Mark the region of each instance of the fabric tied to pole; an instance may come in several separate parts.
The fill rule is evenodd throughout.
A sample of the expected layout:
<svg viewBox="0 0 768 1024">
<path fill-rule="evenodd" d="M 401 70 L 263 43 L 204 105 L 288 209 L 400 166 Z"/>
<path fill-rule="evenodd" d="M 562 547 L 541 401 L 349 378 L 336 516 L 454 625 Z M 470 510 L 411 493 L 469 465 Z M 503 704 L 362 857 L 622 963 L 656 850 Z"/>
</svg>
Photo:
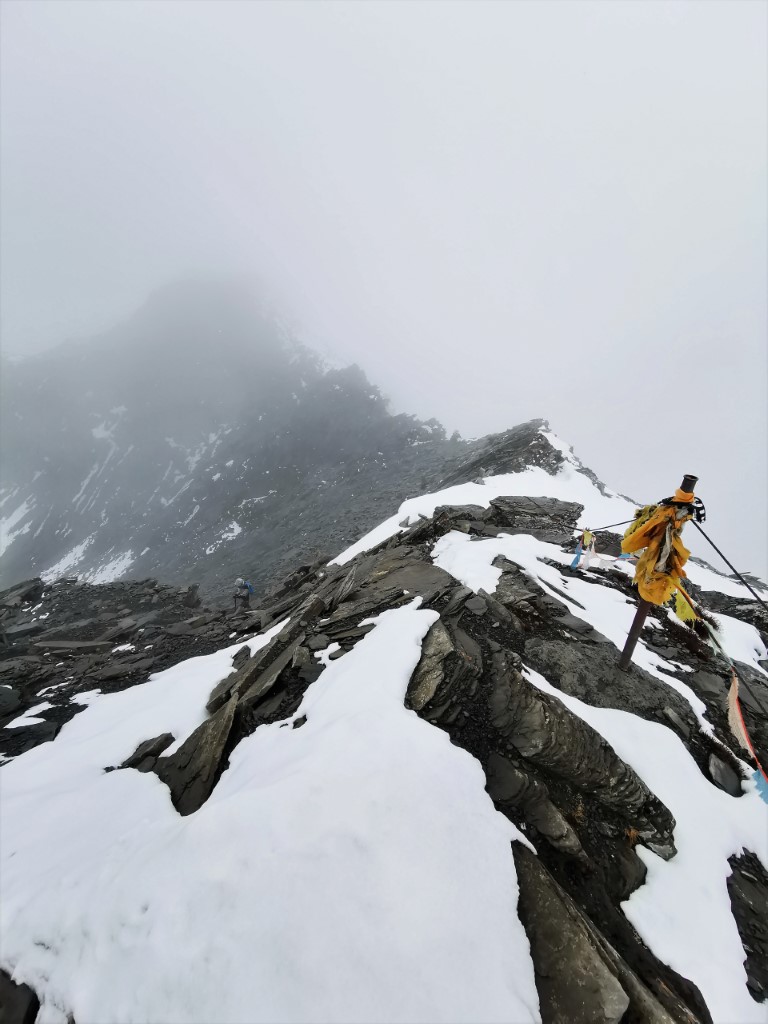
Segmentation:
<svg viewBox="0 0 768 1024">
<path fill-rule="evenodd" d="M 589 530 L 584 530 L 579 539 L 575 552 L 575 556 L 570 565 L 571 568 L 577 568 L 582 558 L 582 554 L 586 554 L 585 568 L 588 567 L 590 555 L 590 545 L 594 546 L 594 534 Z"/>
<path fill-rule="evenodd" d="M 688 503 L 693 502 L 694 494 L 677 490 L 673 499 L 677 504 L 663 504 L 646 506 L 638 510 L 635 520 L 626 531 L 622 543 L 622 552 L 626 554 L 642 551 L 635 570 L 635 581 L 641 598 L 655 605 L 663 605 L 672 598 L 685 576 L 684 566 L 691 553 L 682 543 L 681 534 L 683 525 L 693 517 Z"/>
<path fill-rule="evenodd" d="M 745 724 L 739 698 L 739 679 L 733 667 L 731 667 L 731 681 L 727 701 L 729 726 L 733 735 L 741 747 L 750 754 L 759 769 L 754 776 L 756 780 L 759 794 L 764 801 L 768 804 L 768 777 L 756 754 Z"/>
</svg>

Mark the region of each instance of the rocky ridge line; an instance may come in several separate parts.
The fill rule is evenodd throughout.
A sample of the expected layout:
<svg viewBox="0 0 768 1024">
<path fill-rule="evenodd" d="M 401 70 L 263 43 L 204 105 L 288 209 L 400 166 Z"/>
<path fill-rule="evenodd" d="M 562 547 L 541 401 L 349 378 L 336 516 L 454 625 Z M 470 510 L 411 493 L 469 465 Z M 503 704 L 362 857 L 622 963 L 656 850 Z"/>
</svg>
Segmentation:
<svg viewBox="0 0 768 1024">
<path fill-rule="evenodd" d="M 494 499 L 489 507 L 445 508 L 344 566 L 328 566 L 325 560 L 299 568 L 247 615 L 188 608 L 197 595 L 148 582 L 96 588 L 62 584 L 40 594 L 39 580 L 0 598 L 10 641 L 5 664 L 29 657 L 18 691 L 22 703 L 0 725 L 42 696 L 55 705 L 41 715 L 55 723 L 82 709 L 68 701 L 73 693 L 95 686 L 120 688 L 145 680 L 150 670 L 217 648 L 287 618 L 284 628 L 253 657 L 245 646 L 233 658 L 234 671 L 211 691 L 208 717 L 170 758 L 162 754 L 173 738 L 166 734 L 146 741 L 121 765 L 104 769 L 154 771 L 167 785 L 179 814 L 193 814 L 211 794 L 236 744 L 263 723 L 283 721 L 294 715 L 308 686 L 324 671 L 314 654 L 337 644 L 330 658 L 343 657 L 371 627 L 359 625 L 365 618 L 419 598 L 441 616 L 427 635 L 406 696 L 406 704 L 481 761 L 493 803 L 536 842 L 538 859 L 514 844 L 520 889 L 520 912 L 530 940 L 543 1016 L 547 1024 L 711 1021 L 698 989 L 652 955 L 622 912 L 619 904 L 644 881 L 645 868 L 635 851 L 639 843 L 667 858 L 674 856 L 674 819 L 668 810 L 601 736 L 554 698 L 532 686 L 520 671 L 523 662 L 542 672 L 555 686 L 596 706 L 620 708 L 675 729 L 706 777 L 735 796 L 740 792 L 740 769 L 725 721 L 726 682 L 709 649 L 683 635 L 660 613 L 643 638 L 656 651 L 693 670 L 679 675 L 704 701 L 724 747 L 702 734 L 687 702 L 676 692 L 636 666 L 626 675 L 616 669 L 616 648 L 561 601 L 502 558 L 497 592 L 475 594 L 431 562 L 432 543 L 452 529 L 477 538 L 527 532 L 568 549 L 582 506 L 540 497 Z M 744 946 L 750 990 L 756 999 L 766 998 L 768 880 L 748 853 L 732 863 L 731 901 Z M 765 749 L 768 714 L 764 683 L 744 665 L 743 698 L 749 727 Z M 0 729 L 0 740 L 29 746 L 52 737 L 45 724 L 17 730 Z M 618 571 L 570 572 L 631 596 L 628 578 Z M 155 663 L 138 669 L 138 652 L 108 650 L 140 637 L 151 642 Z M 24 632 L 32 600 L 51 608 L 52 627 Z M 113 601 L 109 616 L 124 616 L 111 626 L 97 604 L 106 590 Z M 729 601 L 729 613 L 749 619 L 753 603 Z M 58 643 L 102 643 L 101 651 L 49 646 Z M 47 691 L 62 676 L 60 690 Z"/>
</svg>

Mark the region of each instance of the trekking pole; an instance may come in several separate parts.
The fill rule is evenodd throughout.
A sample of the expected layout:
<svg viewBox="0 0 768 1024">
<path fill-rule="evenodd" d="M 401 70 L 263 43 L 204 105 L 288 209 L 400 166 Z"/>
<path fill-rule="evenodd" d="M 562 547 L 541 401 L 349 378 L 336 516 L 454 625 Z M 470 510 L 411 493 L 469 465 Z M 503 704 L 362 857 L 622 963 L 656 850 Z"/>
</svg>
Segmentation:
<svg viewBox="0 0 768 1024">
<path fill-rule="evenodd" d="M 651 603 L 641 598 L 618 664 L 619 669 L 625 672 L 629 670 L 635 648 L 642 631 L 648 613 L 651 607 Z M 698 480 L 697 476 L 685 475 L 679 489 L 687 493 L 692 493 Z"/>
</svg>

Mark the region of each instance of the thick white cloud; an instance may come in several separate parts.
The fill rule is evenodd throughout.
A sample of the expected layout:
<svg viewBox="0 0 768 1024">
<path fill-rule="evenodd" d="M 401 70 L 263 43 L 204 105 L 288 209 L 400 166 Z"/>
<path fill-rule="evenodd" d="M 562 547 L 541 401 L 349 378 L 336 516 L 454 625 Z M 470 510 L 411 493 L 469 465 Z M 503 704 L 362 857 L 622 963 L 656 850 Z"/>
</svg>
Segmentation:
<svg viewBox="0 0 768 1024">
<path fill-rule="evenodd" d="M 191 271 L 236 271 L 266 278 L 287 303 L 305 338 L 341 360 L 358 360 L 400 407 L 439 418 L 468 435 L 494 430 L 542 414 L 610 484 L 648 501 L 671 491 L 683 472 L 699 472 L 713 532 L 744 568 L 765 572 L 766 302 L 766 6 L 753 3 L 408 3 L 74 3 L 5 4 L 2 62 L 2 311 L 5 351 L 26 352 L 105 327 L 137 306 L 151 288 Z"/>
</svg>

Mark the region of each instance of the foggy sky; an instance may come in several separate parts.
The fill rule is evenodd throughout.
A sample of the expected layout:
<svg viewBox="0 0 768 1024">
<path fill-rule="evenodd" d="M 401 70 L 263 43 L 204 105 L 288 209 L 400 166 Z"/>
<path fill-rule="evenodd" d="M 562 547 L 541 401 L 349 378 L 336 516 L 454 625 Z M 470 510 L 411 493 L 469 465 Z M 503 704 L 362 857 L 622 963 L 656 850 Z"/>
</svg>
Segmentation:
<svg viewBox="0 0 768 1024">
<path fill-rule="evenodd" d="M 472 437 L 543 415 L 609 485 L 648 502 L 672 492 L 684 472 L 698 473 L 712 533 L 744 569 L 767 573 L 767 178 L 766 4 L 762 3 L 398 2 L 89 2 L 2 3 L 0 249 L 3 352 L 19 355 L 102 330 L 132 312 L 157 286 L 190 273 L 235 272 L 268 282 L 304 340 L 341 362 L 358 361 L 399 410 L 416 412 Z"/>
</svg>

